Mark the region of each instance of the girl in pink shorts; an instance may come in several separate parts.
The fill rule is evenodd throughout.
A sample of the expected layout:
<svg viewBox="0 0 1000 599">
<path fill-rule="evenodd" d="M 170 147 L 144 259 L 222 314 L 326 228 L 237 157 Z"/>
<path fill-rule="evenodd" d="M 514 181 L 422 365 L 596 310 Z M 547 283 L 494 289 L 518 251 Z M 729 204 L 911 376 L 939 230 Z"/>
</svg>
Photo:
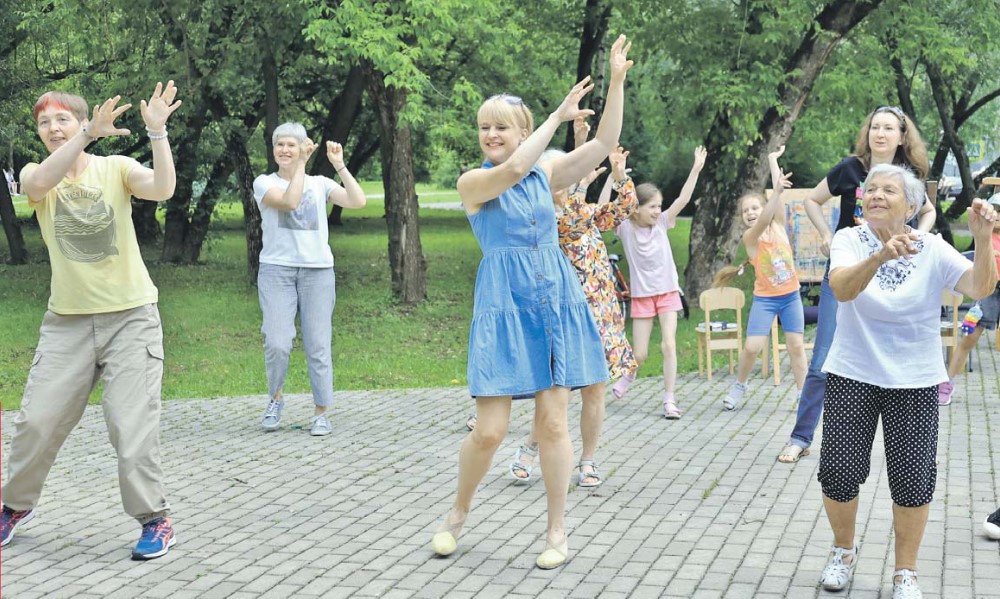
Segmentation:
<svg viewBox="0 0 1000 599">
<path fill-rule="evenodd" d="M 615 229 L 622 242 L 630 273 L 631 307 L 633 322 L 633 349 L 636 361 L 641 366 L 648 356 L 649 342 L 655 319 L 659 319 L 661 330 L 661 348 L 663 356 L 663 376 L 665 388 L 663 399 L 663 414 L 666 419 L 679 419 L 683 413 L 678 407 L 674 392 L 677 368 L 676 345 L 677 312 L 682 310 L 678 276 L 667 234 L 676 225 L 676 217 L 691 199 L 700 172 L 705 163 L 706 151 L 700 147 L 695 152 L 694 163 L 680 194 L 665 212 L 660 210 L 663 200 L 661 192 L 651 183 L 640 184 L 636 189 L 639 206 L 635 213 Z M 622 377 L 612 388 L 615 397 L 622 398 L 635 378 L 635 373 Z"/>
</svg>

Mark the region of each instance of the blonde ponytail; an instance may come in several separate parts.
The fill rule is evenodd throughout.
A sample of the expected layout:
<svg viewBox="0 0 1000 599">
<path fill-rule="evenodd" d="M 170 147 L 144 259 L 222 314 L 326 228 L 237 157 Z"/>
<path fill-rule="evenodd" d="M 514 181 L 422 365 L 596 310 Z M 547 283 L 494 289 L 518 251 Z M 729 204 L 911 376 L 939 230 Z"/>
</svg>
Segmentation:
<svg viewBox="0 0 1000 599">
<path fill-rule="evenodd" d="M 713 288 L 726 287 L 735 277 L 743 274 L 746 266 L 750 264 L 750 260 L 747 260 L 738 265 L 732 265 L 724 267 L 717 272 L 713 280 L 712 285 Z"/>
</svg>

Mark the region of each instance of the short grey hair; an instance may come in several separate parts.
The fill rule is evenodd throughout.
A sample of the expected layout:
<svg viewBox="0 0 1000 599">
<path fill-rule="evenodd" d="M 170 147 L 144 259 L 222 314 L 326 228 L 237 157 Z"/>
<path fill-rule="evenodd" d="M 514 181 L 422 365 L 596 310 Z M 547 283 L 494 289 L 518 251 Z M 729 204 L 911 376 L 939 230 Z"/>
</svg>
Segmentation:
<svg viewBox="0 0 1000 599">
<path fill-rule="evenodd" d="M 279 139 L 283 137 L 290 137 L 295 138 L 300 145 L 305 142 L 308 136 L 306 130 L 302 124 L 295 122 L 287 122 L 276 127 L 272 134 L 272 145 L 276 145 Z"/>
<path fill-rule="evenodd" d="M 876 177 L 885 175 L 898 177 L 901 183 L 908 206 L 912 212 L 911 216 L 916 215 L 921 207 L 925 203 L 926 193 L 925 184 L 908 168 L 892 164 L 880 164 L 871 168 L 863 184 L 863 192 L 867 192 L 870 182 Z"/>
</svg>

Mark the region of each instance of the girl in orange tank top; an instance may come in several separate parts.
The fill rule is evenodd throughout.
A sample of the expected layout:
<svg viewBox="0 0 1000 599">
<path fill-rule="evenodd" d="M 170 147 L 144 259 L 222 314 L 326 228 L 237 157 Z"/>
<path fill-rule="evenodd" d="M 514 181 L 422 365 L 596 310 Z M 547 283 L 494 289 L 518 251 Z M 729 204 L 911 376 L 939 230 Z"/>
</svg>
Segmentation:
<svg viewBox="0 0 1000 599">
<path fill-rule="evenodd" d="M 740 355 L 736 381 L 723 400 L 725 410 L 735 410 L 742 404 L 747 388 L 748 378 L 757 356 L 765 347 L 772 323 L 777 316 L 784 331 L 796 387 L 801 391 L 807 369 L 803 335 L 804 331 L 803 307 L 799 291 L 799 282 L 795 272 L 792 250 L 785 228 L 785 211 L 781 193 L 783 188 L 789 186 L 791 173 L 783 174 L 777 161 L 785 149 L 782 145 L 778 150 L 768 155 L 774 191 L 766 202 L 760 194 L 752 193 L 739 198 L 739 207 L 742 218 L 748 228 L 742 239 L 749 259 L 738 267 L 725 267 L 717 274 L 713 283 L 714 288 L 724 286 L 737 274 L 741 273 L 747 263 L 755 268 L 754 292 L 748 320 L 745 345 Z"/>
</svg>

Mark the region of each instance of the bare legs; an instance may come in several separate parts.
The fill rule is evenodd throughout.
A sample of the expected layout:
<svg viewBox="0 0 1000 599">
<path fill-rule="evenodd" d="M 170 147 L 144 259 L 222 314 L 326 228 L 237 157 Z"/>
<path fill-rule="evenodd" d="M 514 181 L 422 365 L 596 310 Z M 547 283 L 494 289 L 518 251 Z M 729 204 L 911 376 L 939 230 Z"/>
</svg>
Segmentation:
<svg viewBox="0 0 1000 599">
<path fill-rule="evenodd" d="M 581 392 L 583 400 L 581 414 L 580 429 L 583 449 L 582 450 L 581 461 L 594 459 L 605 415 L 605 401 L 606 383 L 597 383 L 583 388 Z M 522 470 L 512 470 L 515 476 L 526 480 L 528 469 L 533 463 L 533 456 L 522 451 L 520 455 L 520 461 L 526 468 Z M 523 442 L 523 446 L 530 447 L 538 443 L 535 431 L 534 421 L 530 432 Z M 593 468 L 588 465 L 583 467 L 585 472 L 593 472 Z M 586 482 L 595 482 L 594 477 Z"/>
<path fill-rule="evenodd" d="M 540 567 L 554 567 L 564 562 L 568 553 L 567 537 L 565 526 L 565 509 L 572 463 L 572 449 L 569 438 L 567 418 L 569 391 L 566 387 L 554 387 L 537 393 L 534 426 L 539 446 L 539 457 L 546 474 L 544 478 L 548 515 L 546 550 L 539 559 L 554 551 L 562 556 L 560 560 L 554 555 L 550 555 L 552 561 L 560 561 L 554 565 L 544 565 L 539 561 Z"/>
<path fill-rule="evenodd" d="M 797 390 L 797 396 L 801 393 L 807 373 L 808 365 L 804 345 L 804 337 L 802 333 L 785 333 L 786 345 L 788 350 L 791 367 Z"/>
<path fill-rule="evenodd" d="M 540 459 L 547 473 L 545 478 L 548 512 L 546 549 L 538 560 L 539 567 L 555 567 L 564 562 L 568 553 L 565 523 L 565 511 L 572 457 L 567 420 L 569 390 L 563 387 L 554 387 L 537 393 L 534 426 L 540 450 Z M 469 512 L 476 489 L 489 468 L 497 448 L 507 433 L 511 409 L 511 397 L 477 398 L 478 425 L 463 441 L 460 449 L 458 485 L 454 504 L 431 542 L 434 552 L 446 556 L 455 550 L 462 527 Z"/>
<path fill-rule="evenodd" d="M 477 398 L 477 410 L 478 422 L 476 428 L 466 436 L 461 445 L 459 455 L 459 470 L 457 490 L 454 504 L 432 541 L 432 549 L 440 555 L 448 555 L 455 550 L 476 489 L 489 468 L 497 448 L 507 433 L 511 408 L 511 396 Z"/>
<path fill-rule="evenodd" d="M 672 311 L 658 314 L 661 330 L 661 349 L 663 357 L 663 373 L 665 389 L 666 393 L 672 395 L 675 388 L 677 372 L 676 338 L 677 320 L 677 313 Z M 648 334 L 647 336 L 647 348 L 648 346 Z"/>
<path fill-rule="evenodd" d="M 929 514 L 929 504 L 917 507 L 904 507 L 893 503 L 893 509 L 895 540 L 895 569 L 916 570 L 917 557 Z M 850 550 L 854 547 L 856 517 L 858 508 L 858 497 L 847 503 L 835 501 L 825 496 L 823 498 L 825 510 L 834 535 L 834 546 Z M 845 556 L 845 563 L 851 563 L 847 557 L 855 559 L 851 556 Z"/>
<path fill-rule="evenodd" d="M 737 371 L 737 381 L 743 384 L 747 383 L 750 373 L 754 366 L 757 358 L 766 345 L 767 336 L 747 336 L 744 347 L 739 356 Z"/>
<path fill-rule="evenodd" d="M 962 369 L 971 351 L 976 345 L 984 329 L 981 327 L 977 327 L 970 335 L 963 336 L 952 352 L 951 358 L 949 363 L 948 374 L 949 379 L 953 379 Z"/>
<path fill-rule="evenodd" d="M 582 446 L 581 462 L 586 460 L 590 461 L 594 460 L 597 446 L 602 428 L 605 415 L 605 392 L 606 386 L 603 382 L 582 389 L 582 405 L 580 427 Z M 594 484 L 600 480 L 595 477 L 585 477 L 585 483 Z M 593 472 L 592 466 L 585 465 L 580 467 L 582 472 Z"/>
</svg>

